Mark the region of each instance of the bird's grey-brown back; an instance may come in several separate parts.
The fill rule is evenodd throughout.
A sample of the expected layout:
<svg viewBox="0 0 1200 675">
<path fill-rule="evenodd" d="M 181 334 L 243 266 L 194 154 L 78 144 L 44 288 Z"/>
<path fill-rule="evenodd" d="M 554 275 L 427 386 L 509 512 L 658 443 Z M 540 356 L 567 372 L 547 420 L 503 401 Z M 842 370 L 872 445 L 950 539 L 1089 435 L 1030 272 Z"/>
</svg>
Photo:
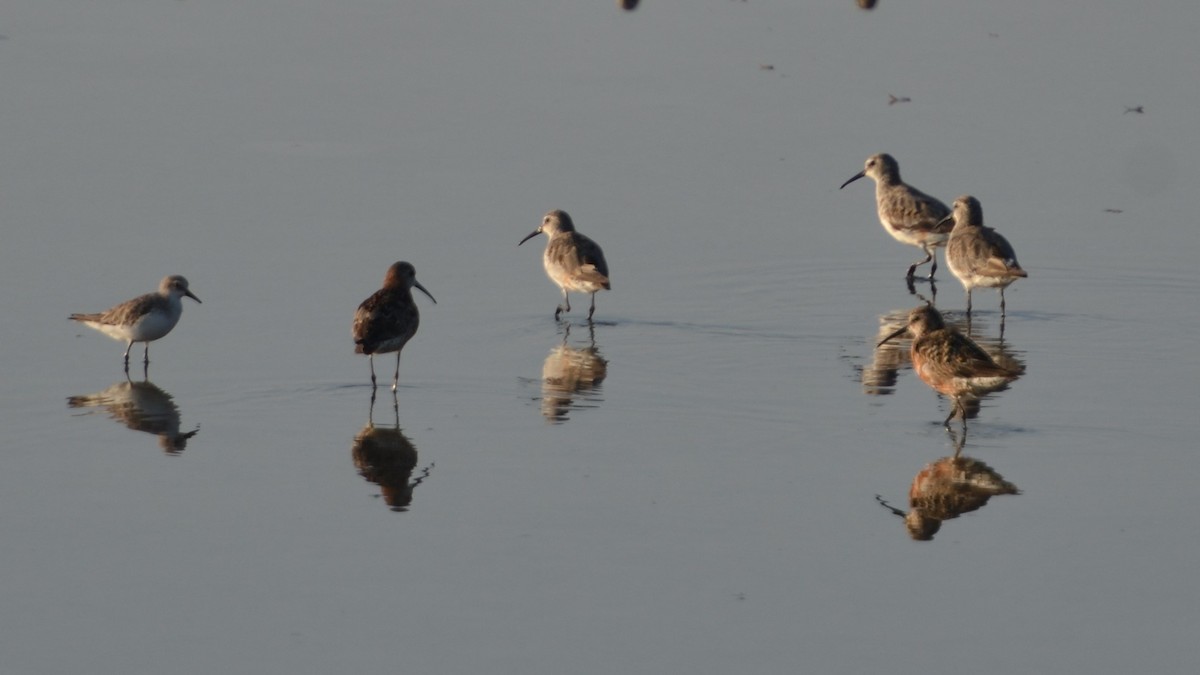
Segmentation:
<svg viewBox="0 0 1200 675">
<path fill-rule="evenodd" d="M 926 252 L 926 258 L 913 264 L 908 270 L 907 277 L 912 278 L 917 267 L 932 261 L 930 276 L 931 280 L 938 267 L 933 252 L 936 247 L 945 245 L 951 226 L 941 222 L 952 212 L 943 202 L 905 183 L 901 178 L 897 161 L 886 152 L 870 156 L 866 161 L 863 170 L 844 182 L 839 189 L 867 176 L 874 180 L 878 215 L 881 224 L 890 235 L 900 242 L 919 247 Z"/>
<path fill-rule="evenodd" d="M 543 256 L 544 269 L 551 280 L 560 287 L 564 297 L 564 304 L 559 306 L 555 314 L 556 319 L 564 311 L 570 311 L 568 292 L 572 291 L 590 293 L 592 297 L 589 320 L 594 312 L 596 291 L 611 289 L 608 266 L 601 247 L 588 237 L 577 231 L 569 214 L 561 210 L 552 210 L 544 215 L 539 227 L 520 241 L 519 245 L 539 234 L 546 233 L 548 240 Z"/>
</svg>

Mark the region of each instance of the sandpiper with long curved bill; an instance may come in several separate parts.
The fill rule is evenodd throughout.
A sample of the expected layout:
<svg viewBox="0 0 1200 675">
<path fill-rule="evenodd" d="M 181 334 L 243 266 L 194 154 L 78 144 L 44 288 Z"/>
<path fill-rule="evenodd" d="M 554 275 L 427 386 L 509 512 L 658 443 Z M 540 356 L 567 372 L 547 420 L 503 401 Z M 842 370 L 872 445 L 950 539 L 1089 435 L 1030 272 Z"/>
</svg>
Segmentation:
<svg viewBox="0 0 1200 675">
<path fill-rule="evenodd" d="M 376 388 L 376 378 L 373 366 L 373 354 L 393 352 L 397 354 L 392 390 L 396 392 L 401 350 L 417 331 L 419 324 L 419 311 L 413 299 L 411 289 L 415 287 L 422 291 L 437 305 L 436 299 L 416 280 L 414 265 L 399 260 L 388 269 L 382 288 L 360 304 L 353 320 L 352 332 L 356 353 L 369 355 L 372 387 Z"/>
<path fill-rule="evenodd" d="M 182 311 L 182 298 L 186 296 L 200 303 L 200 299 L 189 290 L 187 279 L 179 275 L 170 275 L 161 281 L 157 292 L 146 294 L 119 304 L 103 312 L 86 314 L 79 313 L 71 314 L 69 318 L 84 324 L 113 338 L 128 343 L 124 355 L 124 368 L 128 372 L 130 350 L 135 342 L 145 343 L 143 364 L 148 367 L 148 346 L 150 342 L 166 336 L 179 321 Z"/>
<path fill-rule="evenodd" d="M 932 262 L 928 279 L 932 281 L 937 269 L 936 248 L 946 245 L 951 226 L 942 222 L 952 212 L 945 204 L 905 183 L 901 179 L 897 161 L 890 154 L 882 153 L 871 156 L 867 159 L 863 170 L 844 182 L 839 189 L 864 177 L 870 177 L 875 181 L 878 216 L 883 227 L 896 240 L 922 249 L 927 254 L 925 258 L 912 264 L 907 270 L 906 278 L 912 280 L 919 266 Z"/>
<path fill-rule="evenodd" d="M 936 391 L 952 399 L 954 405 L 942 425 L 949 427 L 949 422 L 956 416 L 961 416 L 965 426 L 967 413 L 964 402 L 1004 388 L 1019 376 L 1020 372 L 1000 365 L 981 347 L 969 337 L 950 326 L 946 325 L 940 311 L 927 305 L 911 310 L 907 324 L 878 342 L 877 347 L 908 332 L 913 337 L 910 353 L 913 369 L 921 380 Z"/>
<path fill-rule="evenodd" d="M 588 316 L 590 322 L 595 311 L 595 292 L 611 289 L 607 264 L 602 250 L 596 243 L 576 230 L 570 216 L 563 210 L 554 210 L 546 213 L 539 227 L 520 241 L 518 246 L 539 234 L 544 233 L 549 237 L 543 258 L 544 268 L 550 279 L 561 288 L 564 303 L 558 306 L 554 315 L 557 320 L 563 311 L 570 311 L 568 291 L 591 293 L 592 298 Z"/>
</svg>

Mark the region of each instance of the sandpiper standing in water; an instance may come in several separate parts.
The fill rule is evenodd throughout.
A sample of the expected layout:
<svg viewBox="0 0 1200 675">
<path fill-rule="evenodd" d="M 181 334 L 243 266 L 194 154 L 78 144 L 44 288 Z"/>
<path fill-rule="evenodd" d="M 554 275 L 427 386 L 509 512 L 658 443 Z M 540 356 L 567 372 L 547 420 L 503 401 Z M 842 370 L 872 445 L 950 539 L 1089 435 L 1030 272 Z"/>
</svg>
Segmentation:
<svg viewBox="0 0 1200 675">
<path fill-rule="evenodd" d="M 182 297 L 186 296 L 200 303 L 200 299 L 190 292 L 187 279 L 179 275 L 166 276 L 160 283 L 158 291 L 140 296 L 117 305 L 103 312 L 88 314 L 73 313 L 69 318 L 82 323 L 115 339 L 128 342 L 124 357 L 124 371 L 128 372 L 130 350 L 135 342 L 143 342 L 145 346 L 143 364 L 148 367 L 148 346 L 150 342 L 161 338 L 168 334 L 179 321 L 182 311 Z"/>
<path fill-rule="evenodd" d="M 967 296 L 967 313 L 969 317 L 972 307 L 972 289 L 977 286 L 999 289 L 1001 300 L 1001 317 L 1005 312 L 1004 289 L 1016 280 L 1028 276 L 1018 263 L 1013 249 L 1009 242 L 992 228 L 984 227 L 981 207 L 979 202 L 974 196 L 964 195 L 955 200 L 952 213 L 945 221 L 954 223 L 947 245 L 946 255 L 947 263 L 953 274 L 963 283 Z"/>
<path fill-rule="evenodd" d="M 376 388 L 376 378 L 373 367 L 373 354 L 393 352 L 397 354 L 392 390 L 396 392 L 401 350 L 417 331 L 419 324 L 419 313 L 410 291 L 414 286 L 422 291 L 436 304 L 436 299 L 416 280 L 414 265 L 400 260 L 389 268 L 382 288 L 360 304 L 354 318 L 352 332 L 355 344 L 355 352 L 369 355 L 372 386 Z"/>
<path fill-rule="evenodd" d="M 932 262 L 929 278 L 932 282 L 937 268 L 935 249 L 946 244 L 951 226 L 941 222 L 952 212 L 944 203 L 902 182 L 896 160 L 887 153 L 870 156 L 866 161 L 864 170 L 844 182 L 839 189 L 864 177 L 873 178 L 876 184 L 876 196 L 879 219 L 886 231 L 898 241 L 921 248 L 927 257 L 909 266 L 906 275 L 906 279 L 913 280 L 917 267 Z"/>
<path fill-rule="evenodd" d="M 953 405 L 950 413 L 943 422 L 944 427 L 956 416 L 961 416 L 965 427 L 967 414 L 964 400 L 978 398 L 986 394 L 1002 389 L 1021 373 L 1000 365 L 978 344 L 952 327 L 947 326 L 938 310 L 930 306 L 922 306 L 912 310 L 906 325 L 881 340 L 877 347 L 907 332 L 913 336 L 910 352 L 913 368 L 919 378 L 936 391 L 952 399 Z"/>
<path fill-rule="evenodd" d="M 607 264 L 602 250 L 594 241 L 576 231 L 570 216 L 563 210 L 553 210 L 545 215 L 540 227 L 522 239 L 518 246 L 541 233 L 547 234 L 548 242 L 543 257 L 544 267 L 549 278 L 561 288 L 563 295 L 563 304 L 558 306 L 555 313 L 556 321 L 563 311 L 570 311 L 568 291 L 591 293 L 592 298 L 587 320 L 591 321 L 595 307 L 595 292 L 611 289 Z"/>
</svg>

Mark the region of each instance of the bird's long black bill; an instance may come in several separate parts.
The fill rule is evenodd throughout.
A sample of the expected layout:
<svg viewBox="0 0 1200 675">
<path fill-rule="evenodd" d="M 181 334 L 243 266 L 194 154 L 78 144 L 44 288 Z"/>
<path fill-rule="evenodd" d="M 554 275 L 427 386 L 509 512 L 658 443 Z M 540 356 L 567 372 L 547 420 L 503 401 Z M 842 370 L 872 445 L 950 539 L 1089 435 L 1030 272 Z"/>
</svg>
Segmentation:
<svg viewBox="0 0 1200 675">
<path fill-rule="evenodd" d="M 907 325 L 890 334 L 878 342 L 876 346 L 877 348 L 888 342 L 893 339 L 904 334 L 909 330 Z"/>
<path fill-rule="evenodd" d="M 853 182 L 862 178 L 866 175 L 865 171 L 860 172 L 844 182 L 838 189 L 841 189 Z"/>
</svg>

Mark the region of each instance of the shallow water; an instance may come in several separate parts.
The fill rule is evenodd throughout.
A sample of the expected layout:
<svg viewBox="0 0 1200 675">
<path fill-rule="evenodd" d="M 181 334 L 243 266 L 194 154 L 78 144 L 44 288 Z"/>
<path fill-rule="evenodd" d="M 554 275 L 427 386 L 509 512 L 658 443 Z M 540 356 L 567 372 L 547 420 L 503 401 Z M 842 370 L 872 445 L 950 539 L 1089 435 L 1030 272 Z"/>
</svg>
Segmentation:
<svg viewBox="0 0 1200 675">
<path fill-rule="evenodd" d="M 970 6 L 940 2 L 823 3 L 647 1 L 630 14 L 609 3 L 256 3 L 10 3 L 0 10 L 0 97 L 3 349 L 0 593 L 3 672 L 357 672 L 381 668 L 425 673 L 896 672 L 1194 672 L 1200 598 L 1192 578 L 1199 548 L 1191 489 L 1200 473 L 1195 454 L 1197 233 L 1185 157 L 1196 155 L 1195 6 L 1178 1 L 1144 11 L 1122 2 Z M 875 350 L 883 325 L 934 294 L 924 281 L 910 295 L 901 274 L 920 254 L 881 232 L 867 181 L 836 188 L 877 151 L 896 155 L 906 180 L 946 201 L 970 191 L 1031 274 L 1010 287 L 1002 341 L 996 292 L 977 290 L 972 333 L 1026 368 L 1009 388 L 985 399 L 962 440 L 940 426 L 951 405 L 914 377 L 902 353 Z M 398 395 L 381 387 L 372 406 L 367 364 L 349 342 L 351 315 L 396 259 L 410 260 L 438 305 L 418 294 L 422 329 L 404 351 Z M 204 305 L 187 302 L 179 327 L 150 348 L 149 385 L 123 377 L 120 344 L 65 319 L 151 290 L 165 273 L 185 274 Z M 563 208 L 605 251 L 614 277 L 589 328 L 581 295 L 564 325 L 551 319 L 559 294 L 542 272 L 538 247 L 516 245 L 550 208 Z M 931 542 L 916 542 L 886 504 L 906 512 L 913 477 L 957 448 L 1021 489 L 943 522 Z M 943 263 L 935 303 L 957 321 L 966 299 Z"/>
</svg>

